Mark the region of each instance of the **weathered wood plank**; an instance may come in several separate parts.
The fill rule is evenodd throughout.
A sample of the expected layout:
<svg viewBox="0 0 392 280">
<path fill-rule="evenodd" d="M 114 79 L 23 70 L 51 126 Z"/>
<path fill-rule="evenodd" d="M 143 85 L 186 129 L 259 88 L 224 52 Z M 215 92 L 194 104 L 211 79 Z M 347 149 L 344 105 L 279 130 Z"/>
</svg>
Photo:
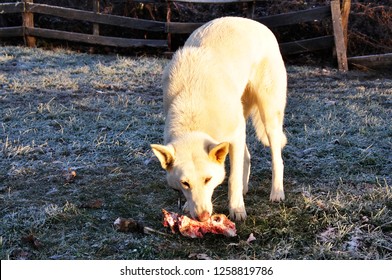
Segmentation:
<svg viewBox="0 0 392 280">
<path fill-rule="evenodd" d="M 155 32 L 163 32 L 165 28 L 165 23 L 156 21 L 147 20 L 131 18 L 127 17 L 110 15 L 104 14 L 97 14 L 93 12 L 61 7 L 45 5 L 46 4 L 28 4 L 26 8 L 29 12 L 50 15 L 75 20 L 88 21 L 93 23 L 97 23 L 117 26 L 122 27 Z"/>
<path fill-rule="evenodd" d="M 0 37 L 16 37 L 23 36 L 23 27 L 19 26 L 17 27 L 4 27 L 0 28 Z"/>
<path fill-rule="evenodd" d="M 281 52 L 283 55 L 287 55 L 296 54 L 314 51 L 333 47 L 334 43 L 334 38 L 331 34 L 330 36 L 325 36 L 302 40 L 291 42 L 283 43 L 279 44 Z"/>
<path fill-rule="evenodd" d="M 280 50 L 283 55 L 289 55 L 302 53 L 331 48 L 334 46 L 334 38 L 331 34 L 330 36 L 327 36 L 319 37 L 291 42 L 283 43 L 279 44 Z M 168 52 L 169 56 L 170 55 L 174 54 L 172 52 Z"/>
<path fill-rule="evenodd" d="M 323 20 L 323 19 L 331 16 L 331 12 L 330 7 L 326 6 L 307 10 L 293 12 L 276 15 L 259 18 L 255 18 L 254 20 L 258 21 L 264 24 L 269 27 L 275 27 L 296 24 L 306 22 L 319 20 Z"/>
<path fill-rule="evenodd" d="M 386 54 L 370 55 L 353 57 L 349 57 L 348 59 L 348 63 L 355 66 L 360 66 L 370 68 L 381 68 L 392 67 L 392 53 L 388 53 Z"/>
<path fill-rule="evenodd" d="M 253 2 L 253 0 L 169 0 L 169 2 L 178 2 L 189 3 L 206 4 L 221 4 L 236 3 L 240 3 Z"/>
<path fill-rule="evenodd" d="M 320 20 L 331 16 L 331 12 L 330 7 L 326 6 L 326 7 L 315 8 L 313 9 L 295 12 L 288 13 L 265 17 L 259 18 L 254 18 L 254 20 L 258 21 L 264 24 L 269 27 L 275 27 L 296 24 L 309 21 Z M 177 34 L 186 34 L 192 32 L 199 27 L 205 23 L 190 23 L 172 22 L 168 22 L 164 31 Z"/>
<path fill-rule="evenodd" d="M 187 34 L 191 33 L 196 29 L 204 24 L 205 23 L 195 23 L 175 22 L 167 22 L 165 26 L 165 31 L 166 33 L 183 34 Z"/>
<path fill-rule="evenodd" d="M 102 45 L 116 47 L 142 47 L 146 46 L 151 47 L 167 47 L 167 43 L 166 40 L 142 39 L 133 39 L 114 37 L 103 36 L 99 36 L 88 34 L 77 33 L 62 31 L 48 29 L 38 28 L 26 28 L 26 34 L 33 36 L 55 39 L 72 41 L 85 43 L 92 44 Z"/>
<path fill-rule="evenodd" d="M 333 26 L 333 29 L 335 45 L 336 52 L 338 64 L 338 69 L 341 71 L 347 71 L 348 69 L 347 57 L 345 44 L 342 26 L 342 21 L 340 9 L 340 1 L 332 0 L 331 3 L 331 10 Z"/>
<path fill-rule="evenodd" d="M 266 1 L 264 0 L 167 0 L 138 0 L 134 2 L 147 3 L 153 3 L 160 4 L 169 2 L 172 3 L 178 2 L 187 3 L 206 4 L 217 4 L 236 3 L 256 2 Z M 118 0 L 115 2 L 121 2 L 126 3 L 130 1 L 128 0 L 124 0 L 120 1 Z"/>
<path fill-rule="evenodd" d="M 1 3 L 0 6 L 0 14 L 11 13 L 19 13 L 23 12 L 23 3 L 19 2 L 15 2 L 17 3 Z"/>
<path fill-rule="evenodd" d="M 235 3 L 240 3 L 266 1 L 264 0 L 168 0 L 170 1 L 162 0 L 138 0 L 134 2 L 147 3 L 164 3 L 168 2 L 172 3 L 177 2 L 187 3 L 206 4 L 216 4 Z M 121 2 L 126 3 L 130 1 L 128 0 L 124 0 L 120 1 L 118 0 L 115 2 Z"/>
</svg>

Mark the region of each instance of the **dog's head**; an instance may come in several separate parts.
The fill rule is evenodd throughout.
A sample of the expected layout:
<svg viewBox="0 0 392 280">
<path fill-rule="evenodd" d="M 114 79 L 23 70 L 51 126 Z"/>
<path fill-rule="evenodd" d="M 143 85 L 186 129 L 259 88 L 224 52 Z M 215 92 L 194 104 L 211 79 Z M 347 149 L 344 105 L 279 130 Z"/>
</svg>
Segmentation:
<svg viewBox="0 0 392 280">
<path fill-rule="evenodd" d="M 218 144 L 207 138 L 190 136 L 188 137 L 183 137 L 166 145 L 160 145 L 152 144 L 151 148 L 159 160 L 163 169 L 167 170 L 167 179 L 169 186 L 174 189 L 182 191 L 186 199 L 190 213 L 192 217 L 201 221 L 207 220 L 212 214 L 213 207 L 211 199 L 214 189 L 225 179 L 225 171 L 224 162 L 229 150 L 229 143 L 225 142 Z"/>
</svg>

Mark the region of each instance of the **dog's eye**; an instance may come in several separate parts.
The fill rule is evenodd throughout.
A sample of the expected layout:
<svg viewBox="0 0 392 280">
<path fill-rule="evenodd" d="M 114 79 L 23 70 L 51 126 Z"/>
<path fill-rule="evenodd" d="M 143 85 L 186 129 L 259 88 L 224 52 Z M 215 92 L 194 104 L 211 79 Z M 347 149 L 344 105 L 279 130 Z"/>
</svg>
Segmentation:
<svg viewBox="0 0 392 280">
<path fill-rule="evenodd" d="M 181 183 L 185 189 L 186 189 L 190 188 L 190 184 L 186 181 L 181 181 Z"/>
<path fill-rule="evenodd" d="M 205 180 L 204 184 L 205 182 L 205 184 L 209 183 L 212 178 L 213 177 L 206 177 Z"/>
</svg>

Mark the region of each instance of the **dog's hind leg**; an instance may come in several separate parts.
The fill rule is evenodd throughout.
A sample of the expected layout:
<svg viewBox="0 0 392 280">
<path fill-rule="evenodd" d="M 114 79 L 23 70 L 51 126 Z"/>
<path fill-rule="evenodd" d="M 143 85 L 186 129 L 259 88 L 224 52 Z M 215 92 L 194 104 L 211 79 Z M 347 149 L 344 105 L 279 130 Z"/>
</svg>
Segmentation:
<svg viewBox="0 0 392 280">
<path fill-rule="evenodd" d="M 279 111 L 270 110 L 269 104 L 264 103 L 265 106 L 260 106 L 260 115 L 263 120 L 264 124 L 265 133 L 268 138 L 268 143 L 271 150 L 272 164 L 272 187 L 270 197 L 270 201 L 277 201 L 284 200 L 285 196 L 283 186 L 283 179 L 284 167 L 282 157 L 282 149 L 287 141 L 285 136 L 282 130 L 283 123 L 283 119 L 281 115 L 284 112 L 277 110 Z"/>
<path fill-rule="evenodd" d="M 280 128 L 276 128 L 271 131 L 267 132 L 270 143 L 271 152 L 272 160 L 272 187 L 270 195 L 270 201 L 277 201 L 284 200 L 285 197 L 284 193 L 283 180 L 284 166 L 281 154 L 282 147 L 282 143 L 285 142 L 285 137 Z"/>
<path fill-rule="evenodd" d="M 244 152 L 246 148 L 245 119 L 243 123 L 238 129 L 237 134 L 234 140 L 230 144 L 229 152 L 230 162 L 229 192 L 229 209 L 231 218 L 238 221 L 245 220 L 247 215 L 246 213 L 243 196 L 244 186 L 244 156 L 246 152 Z"/>
<path fill-rule="evenodd" d="M 259 73 L 263 80 L 256 82 L 253 88 L 256 96 L 258 112 L 253 112 L 252 116 L 254 125 L 260 140 L 271 149 L 272 163 L 272 187 L 270 197 L 270 201 L 277 201 L 284 200 L 283 178 L 284 168 L 282 157 L 282 149 L 285 145 L 287 141 L 285 134 L 283 132 L 283 127 L 284 111 L 286 103 L 286 91 L 287 85 L 285 69 L 282 63 L 280 68 L 278 64 L 269 71 Z"/>
<path fill-rule="evenodd" d="M 260 115 L 263 121 L 266 135 L 267 135 L 269 144 L 271 150 L 272 164 L 272 187 L 270 197 L 270 201 L 277 201 L 284 200 L 283 178 L 284 168 L 282 157 L 282 149 L 285 145 L 287 141 L 285 134 L 283 132 L 283 118 L 285 103 L 285 99 L 274 98 L 266 97 L 259 104 Z"/>
</svg>

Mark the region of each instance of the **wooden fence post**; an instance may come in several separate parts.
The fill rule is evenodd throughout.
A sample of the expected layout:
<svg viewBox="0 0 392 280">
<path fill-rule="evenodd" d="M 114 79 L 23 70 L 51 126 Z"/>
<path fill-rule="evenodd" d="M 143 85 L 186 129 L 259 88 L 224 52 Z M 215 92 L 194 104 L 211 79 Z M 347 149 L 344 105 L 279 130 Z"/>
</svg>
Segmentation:
<svg viewBox="0 0 392 280">
<path fill-rule="evenodd" d="M 342 24 L 344 39 L 346 49 L 347 51 L 348 39 L 348 23 L 350 11 L 351 5 L 351 0 L 343 0 L 342 9 Z"/>
<path fill-rule="evenodd" d="M 167 6 L 167 12 L 166 19 L 166 23 L 170 23 L 171 21 L 171 2 L 170 0 L 166 0 Z M 167 37 L 168 51 L 171 52 L 172 50 L 171 34 L 170 30 L 167 30 Z M 168 26 L 167 24 L 166 26 Z"/>
<path fill-rule="evenodd" d="M 25 45 L 27 45 L 29 47 L 36 47 L 36 38 L 32 36 L 29 36 L 27 31 L 29 27 L 30 28 L 34 28 L 34 14 L 30 12 L 27 11 L 27 4 L 29 3 L 33 3 L 33 0 L 23 0 L 23 11 L 22 15 L 23 21 L 23 30 Z"/>
<path fill-rule="evenodd" d="M 255 4 L 256 0 L 255 0 L 251 2 L 244 2 L 243 5 L 243 9 L 245 13 L 247 18 L 253 19 L 254 17 L 255 8 Z"/>
<path fill-rule="evenodd" d="M 253 0 L 250 5 L 251 7 L 250 12 L 251 13 L 247 16 L 252 19 L 254 18 L 255 9 L 256 5 L 256 0 Z"/>
<path fill-rule="evenodd" d="M 93 12 L 97 14 L 100 12 L 100 0 L 94 0 L 93 3 Z M 93 25 L 93 35 L 97 35 L 98 37 L 99 33 L 99 24 L 95 23 Z"/>
<path fill-rule="evenodd" d="M 331 3 L 331 9 L 333 28 L 334 37 L 336 53 L 337 57 L 338 65 L 338 69 L 341 71 L 347 71 L 348 69 L 347 57 L 342 26 L 342 18 L 340 10 L 340 1 L 338 0 L 332 0 Z"/>
</svg>

